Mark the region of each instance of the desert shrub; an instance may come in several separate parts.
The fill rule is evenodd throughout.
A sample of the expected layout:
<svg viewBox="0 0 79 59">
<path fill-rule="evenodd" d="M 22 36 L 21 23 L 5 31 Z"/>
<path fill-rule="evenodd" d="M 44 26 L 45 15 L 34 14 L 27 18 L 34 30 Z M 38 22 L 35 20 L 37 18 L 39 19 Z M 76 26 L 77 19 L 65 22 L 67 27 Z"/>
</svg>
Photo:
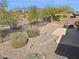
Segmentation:
<svg viewBox="0 0 79 59">
<path fill-rule="evenodd" d="M 33 27 L 27 29 L 27 33 L 29 38 L 33 38 L 39 36 L 40 34 L 40 32 L 38 28 L 33 26 Z"/>
<path fill-rule="evenodd" d="M 59 15 L 54 15 L 52 16 L 53 20 L 55 20 L 59 21 L 60 17 Z"/>
<path fill-rule="evenodd" d="M 11 44 L 13 48 L 20 48 L 24 46 L 28 43 L 28 37 L 27 33 L 21 32 L 23 33 L 15 33 L 11 34 Z"/>
<path fill-rule="evenodd" d="M 66 18 L 67 16 L 68 15 L 63 15 L 63 18 Z"/>
<path fill-rule="evenodd" d="M 32 53 L 28 55 L 27 55 L 26 59 L 43 59 L 43 56 L 41 54 L 37 53 Z"/>
<path fill-rule="evenodd" d="M 60 19 L 62 16 L 62 18 L 66 18 L 68 16 L 65 14 L 59 14 Z"/>
</svg>

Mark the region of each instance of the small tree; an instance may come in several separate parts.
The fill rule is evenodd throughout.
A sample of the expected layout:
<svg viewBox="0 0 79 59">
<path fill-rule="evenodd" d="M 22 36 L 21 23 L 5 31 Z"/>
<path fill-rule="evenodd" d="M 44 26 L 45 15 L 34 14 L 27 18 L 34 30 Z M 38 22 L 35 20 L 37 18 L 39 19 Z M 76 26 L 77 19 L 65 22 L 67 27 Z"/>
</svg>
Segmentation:
<svg viewBox="0 0 79 59">
<path fill-rule="evenodd" d="M 2 4 L 4 8 L 8 7 L 8 1 L 6 0 L 2 0 Z"/>
<path fill-rule="evenodd" d="M 52 18 L 51 16 L 52 12 L 52 8 L 50 7 L 46 7 L 44 10 L 44 12 L 48 15 L 46 17 L 50 16 Z M 51 20 L 52 22 L 52 19 Z"/>
<path fill-rule="evenodd" d="M 2 8 L 0 10 L 6 10 L 6 9 L 8 6 L 8 1 L 6 0 L 2 0 L 1 4 L 0 2 Z"/>
<path fill-rule="evenodd" d="M 54 16 L 56 11 L 54 7 L 45 7 L 47 8 L 43 8 L 41 11 L 41 15 L 43 19 L 44 16 L 44 18 L 48 17 L 46 18 L 50 17 L 51 22 L 53 18 L 52 16 L 53 14 Z"/>
<path fill-rule="evenodd" d="M 35 6 L 33 7 L 29 7 L 27 12 L 28 14 L 27 18 L 29 19 L 27 20 L 34 21 L 38 20 L 38 10 Z"/>
<path fill-rule="evenodd" d="M 57 14 L 67 14 L 71 13 L 71 10 L 74 10 L 68 5 L 60 5 L 56 7 L 56 10 Z"/>
<path fill-rule="evenodd" d="M 12 11 L 0 11 L 1 15 L 0 13 L 0 25 L 2 26 L 9 25 L 11 29 L 16 28 L 18 23 L 17 19 L 17 15 L 16 12 Z"/>
</svg>

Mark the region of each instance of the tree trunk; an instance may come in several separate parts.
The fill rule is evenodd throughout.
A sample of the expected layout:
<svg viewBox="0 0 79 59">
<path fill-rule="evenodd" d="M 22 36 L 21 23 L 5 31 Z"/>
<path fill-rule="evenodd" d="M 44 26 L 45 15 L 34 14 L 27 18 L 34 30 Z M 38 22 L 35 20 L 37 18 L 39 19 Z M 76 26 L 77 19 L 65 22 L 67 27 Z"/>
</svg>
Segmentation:
<svg viewBox="0 0 79 59">
<path fill-rule="evenodd" d="M 51 23 L 52 21 L 52 15 L 51 17 Z"/>
<path fill-rule="evenodd" d="M 15 23 L 11 24 L 9 24 L 10 28 L 13 30 L 15 30 L 17 28 L 17 24 Z"/>
</svg>

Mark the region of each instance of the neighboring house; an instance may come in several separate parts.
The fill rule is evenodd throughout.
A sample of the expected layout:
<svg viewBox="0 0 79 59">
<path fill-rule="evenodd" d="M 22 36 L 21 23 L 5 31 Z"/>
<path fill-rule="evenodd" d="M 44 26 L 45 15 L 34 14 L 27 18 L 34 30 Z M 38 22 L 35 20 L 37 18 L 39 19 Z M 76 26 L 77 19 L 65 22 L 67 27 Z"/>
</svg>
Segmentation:
<svg viewBox="0 0 79 59">
<path fill-rule="evenodd" d="M 70 15 L 70 18 L 76 18 L 76 16 L 79 16 L 79 11 L 73 11 L 75 12 L 72 11 Z"/>
<path fill-rule="evenodd" d="M 79 11 L 75 11 L 74 14 L 77 16 L 79 16 Z"/>
</svg>

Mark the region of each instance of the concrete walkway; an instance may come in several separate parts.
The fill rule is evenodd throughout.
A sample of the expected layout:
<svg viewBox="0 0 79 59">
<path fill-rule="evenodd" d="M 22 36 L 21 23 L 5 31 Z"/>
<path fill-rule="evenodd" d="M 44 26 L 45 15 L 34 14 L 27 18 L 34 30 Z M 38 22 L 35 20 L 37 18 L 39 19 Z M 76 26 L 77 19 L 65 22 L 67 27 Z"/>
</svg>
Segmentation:
<svg viewBox="0 0 79 59">
<path fill-rule="evenodd" d="M 52 34 L 53 35 L 59 36 L 59 38 L 55 41 L 59 44 L 63 35 L 67 35 L 66 34 L 67 29 L 65 28 L 59 28 L 55 30 Z"/>
</svg>

